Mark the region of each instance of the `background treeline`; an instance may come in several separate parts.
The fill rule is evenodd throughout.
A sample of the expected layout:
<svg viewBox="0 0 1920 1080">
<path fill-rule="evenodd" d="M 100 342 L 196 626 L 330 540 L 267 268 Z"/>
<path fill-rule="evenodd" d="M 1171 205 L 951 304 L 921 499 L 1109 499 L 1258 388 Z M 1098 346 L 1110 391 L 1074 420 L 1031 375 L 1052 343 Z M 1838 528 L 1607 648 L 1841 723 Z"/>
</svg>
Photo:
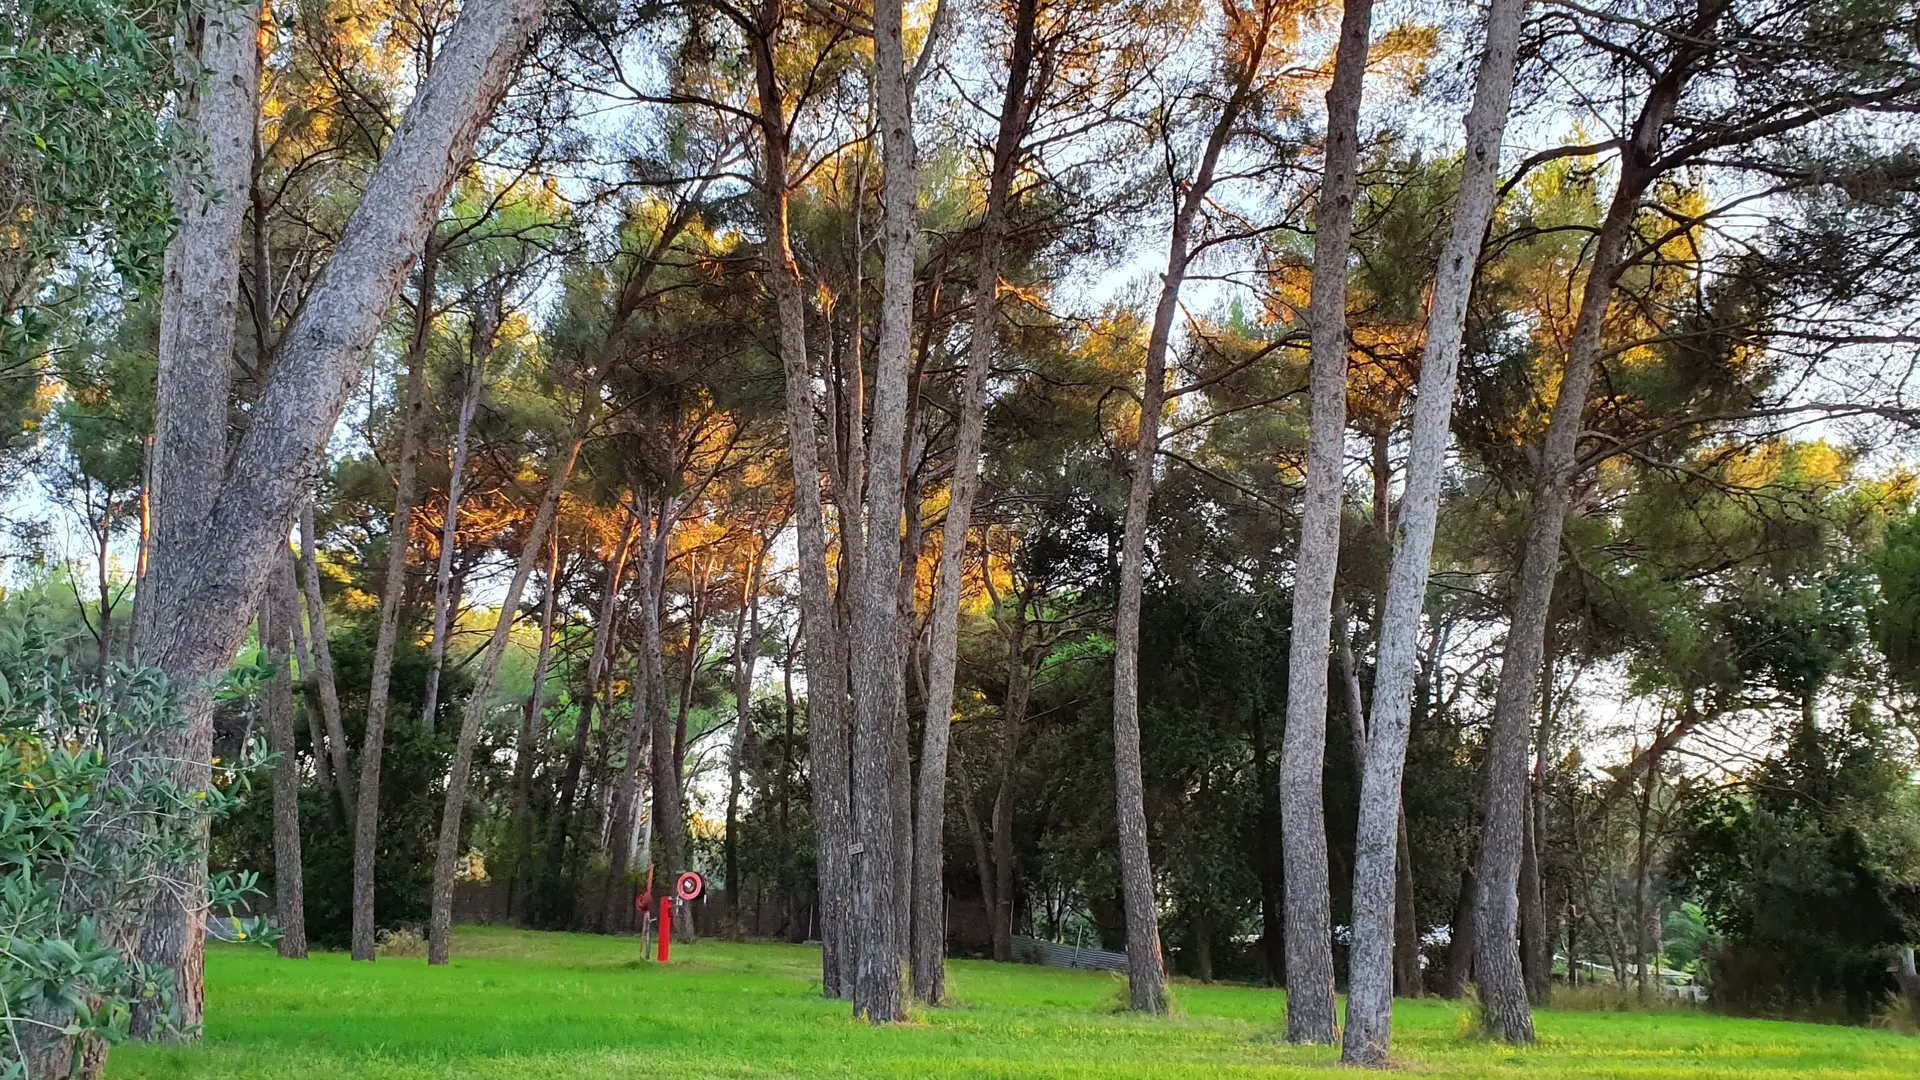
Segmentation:
<svg viewBox="0 0 1920 1080">
<path fill-rule="evenodd" d="M 498 31 L 446 4 L 275 0 L 239 18 L 243 49 L 196 54 L 214 82 L 183 80 L 171 60 L 172 8 L 67 0 L 25 4 L 6 31 L 0 170 L 12 180 L 0 264 L 0 442 L 6 609 L 52 635 L 63 677 L 110 685 L 117 663 L 155 664 L 184 689 L 180 760 L 274 755 L 176 874 L 259 870 L 288 956 L 317 944 L 373 959 L 379 930 L 422 926 L 442 962 L 455 913 L 571 930 L 628 931 L 643 884 L 694 867 L 719 890 L 685 931 L 824 939 L 824 990 L 892 1020 L 905 990 L 937 1003 L 946 948 L 1011 959 L 1015 934 L 1129 951 L 1135 1007 L 1165 1007 L 1153 972 L 1286 983 L 1289 967 L 1343 974 L 1387 903 L 1392 993 L 1499 994 L 1509 952 L 1524 995 L 1488 1023 L 1518 1041 L 1557 983 L 1652 999 L 1683 975 L 1725 1009 L 1867 1021 L 1919 986 L 1909 947 L 1920 938 L 1920 545 L 1911 403 L 1920 182 L 1909 115 L 1920 98 L 1919 11 L 1898 2 L 1494 3 L 1489 12 L 1256 1 L 1175 6 L 1127 3 L 555 5 L 503 80 L 441 60 Z M 1433 555 L 1416 594 L 1406 701 L 1377 700 L 1396 559 L 1424 527 Z M 177 276 L 199 242 L 229 258 L 230 307 L 188 310 Z M 1415 430 L 1428 367 L 1451 347 L 1460 368 L 1438 451 Z M 1454 135 L 1476 85 L 1511 87 L 1479 170 Z M 418 234 L 378 231 L 445 158 L 453 165 Z M 1467 259 L 1446 276 L 1449 230 L 1472 188 L 1491 209 Z M 164 967 L 196 947 L 150 926 L 138 948 Z M 252 104 L 218 101 L 222 63 L 258 82 Z M 1288 854 L 1319 806 L 1323 866 Z M 415 131 L 452 130 L 455 152 L 415 160 Z M 859 981 L 876 949 L 911 979 Z M 1431 521 L 1408 495 L 1422 472 L 1438 484 Z M 365 315 L 365 348 L 326 336 Z M 1385 864 L 1357 837 L 1386 821 Z M 1457 299 L 1456 341 L 1428 318 Z M 1326 938 L 1287 928 L 1319 910 Z"/>
</svg>

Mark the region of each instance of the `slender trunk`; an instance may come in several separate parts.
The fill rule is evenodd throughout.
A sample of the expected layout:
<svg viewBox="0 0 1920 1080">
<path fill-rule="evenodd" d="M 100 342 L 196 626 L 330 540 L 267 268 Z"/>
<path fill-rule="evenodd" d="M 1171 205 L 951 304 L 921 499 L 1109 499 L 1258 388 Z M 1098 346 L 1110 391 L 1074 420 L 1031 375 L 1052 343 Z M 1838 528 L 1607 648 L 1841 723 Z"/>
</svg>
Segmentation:
<svg viewBox="0 0 1920 1080">
<path fill-rule="evenodd" d="M 438 62 L 420 86 L 291 327 L 281 338 L 274 367 L 232 455 L 225 444 L 241 200 L 203 196 L 202 191 L 240 192 L 248 178 L 258 88 L 255 11 L 210 5 L 204 14 L 207 48 L 188 60 L 187 81 L 206 90 L 187 95 L 179 115 L 195 117 L 209 136 L 211 169 L 181 169 L 176 189 L 184 225 L 170 248 L 163 301 L 154 473 L 155 533 L 136 643 L 143 662 L 166 671 L 183 692 L 184 729 L 170 747 L 190 791 L 208 783 L 211 748 L 211 680 L 230 662 L 267 575 L 323 462 L 328 438 L 364 364 L 371 344 L 481 128 L 502 96 L 544 6 L 543 0 L 507 0 L 463 8 L 445 39 Z M 153 904 L 139 945 L 142 960 L 173 974 L 179 1016 L 188 1026 L 200 1023 L 205 847 L 165 874 L 181 884 L 180 901 Z M 135 1032 L 150 1032 L 157 1016 L 143 1008 L 132 1018 Z M 190 125 L 182 144 L 200 157 Z M 228 459 L 246 465 L 225 473 Z"/>
<path fill-rule="evenodd" d="M 1477 934 L 1480 955 L 1476 970 L 1484 1026 L 1508 1042 L 1531 1043 L 1535 1037 L 1518 952 L 1518 901 L 1529 735 L 1563 533 L 1578 465 L 1579 427 L 1601 352 L 1614 283 L 1626 265 L 1632 227 L 1642 194 L 1652 182 L 1661 134 L 1684 85 L 1688 59 L 1681 60 L 1656 83 L 1622 151 L 1616 191 L 1592 245 L 1593 253 L 1554 406 L 1540 452 L 1532 515 L 1517 576 L 1488 745 L 1483 807 L 1485 826 L 1479 875 L 1481 884 Z"/>
<path fill-rule="evenodd" d="M 658 598 L 654 589 L 656 557 L 664 554 L 669 518 L 663 517 L 658 528 L 643 528 L 638 544 L 643 554 L 635 577 L 639 594 L 637 600 L 643 640 L 637 652 L 632 693 L 632 715 L 628 726 L 623 766 L 614 791 L 608 844 L 610 861 L 608 880 L 601 907 L 601 928 L 614 933 L 625 914 L 626 882 L 635 846 L 634 835 L 637 822 L 639 784 L 643 769 L 651 767 L 657 718 L 654 687 L 658 679 L 659 660 L 652 646 L 657 639 Z M 644 510 L 635 516 L 645 520 Z"/>
<path fill-rule="evenodd" d="M 426 681 L 426 703 L 422 713 L 422 726 L 431 732 L 436 721 L 447 640 L 453 609 L 451 597 L 453 551 L 456 545 L 460 502 L 462 496 L 472 420 L 480 398 L 487 360 L 492 348 L 495 323 L 489 318 L 474 330 L 473 341 L 474 359 L 467 372 L 468 381 L 462 396 L 450 466 L 446 508 L 441 531 L 431 638 L 429 670 Z"/>
<path fill-rule="evenodd" d="M 1648 934 L 1650 870 L 1650 813 L 1657 772 L 1651 768 L 1645 778 L 1640 800 L 1636 809 L 1636 823 L 1634 869 L 1634 969 L 1637 979 L 1639 1000 L 1644 1004 L 1650 997 L 1650 964 L 1652 951 Z"/>
<path fill-rule="evenodd" d="M 1021 733 L 1030 696 L 1030 685 L 1025 659 L 1025 601 L 1020 597 L 1009 637 L 1007 684 L 1004 697 L 998 783 L 993 807 L 991 839 L 995 878 L 994 892 L 997 908 L 992 912 L 994 959 L 1004 962 L 1012 961 L 1012 931 L 1015 914 L 1013 821 L 1016 769 Z"/>
<path fill-rule="evenodd" d="M 1392 989 L 1397 996 L 1420 997 L 1423 991 L 1420 963 L 1418 926 L 1412 889 L 1412 857 L 1408 842 L 1405 809 L 1403 803 L 1397 807 L 1395 886 L 1395 933 L 1392 958 Z M 1350 722 L 1354 735 L 1354 757 L 1364 783 L 1364 766 L 1367 756 L 1366 706 L 1362 694 L 1351 644 L 1350 616 L 1344 601 L 1336 591 L 1334 602 L 1335 661 L 1341 675 Z M 1376 498 L 1376 512 L 1384 508 L 1384 500 Z"/>
<path fill-rule="evenodd" d="M 1033 67 L 1038 0 L 1017 0 L 1007 83 L 1002 101 L 984 217 L 967 362 L 936 587 L 929 618 L 931 636 L 916 817 L 912 895 L 914 937 L 911 950 L 912 983 L 916 997 L 926 1004 L 940 1004 L 945 994 L 944 852 L 946 765 L 949 744 L 966 542 L 978 489 L 979 461 L 984 436 L 986 384 L 990 373 L 998 314 L 999 263 L 1007 225 L 1007 204 L 1034 102 L 1026 87 Z"/>
<path fill-rule="evenodd" d="M 1920 1027 L 1920 970 L 1916 970 L 1915 951 L 1912 946 L 1899 946 L 1894 949 L 1888 968 L 1893 975 L 1897 985 L 1908 1006 L 1914 1023 Z"/>
<path fill-rule="evenodd" d="M 1162 412 L 1167 399 L 1166 354 L 1190 257 L 1189 246 L 1193 226 L 1211 191 L 1218 163 L 1250 98 L 1268 43 L 1273 11 L 1267 8 L 1215 125 L 1171 223 L 1167 266 L 1156 306 L 1145 359 L 1137 437 L 1133 449 L 1119 565 L 1119 585 L 1115 616 L 1114 701 L 1116 823 L 1122 896 L 1126 919 L 1130 1009 L 1163 1015 L 1168 1009 L 1145 812 L 1138 710 L 1138 651 L 1147 521 Z"/>
<path fill-rule="evenodd" d="M 967 775 L 963 759 L 957 756 L 951 759 L 962 797 L 960 801 L 964 821 L 967 826 L 975 861 L 976 874 L 980 887 L 983 916 L 988 920 L 990 937 L 992 933 L 991 924 L 998 909 L 995 865 L 990 852 L 987 834 L 980 821 L 973 799 L 973 787 Z"/>
<path fill-rule="evenodd" d="M 1526 0 L 1492 0 L 1473 102 L 1466 118 L 1466 151 L 1459 197 L 1437 270 L 1409 442 L 1405 482 L 1377 645 L 1371 738 L 1363 766 L 1356 843 L 1347 1027 L 1342 1059 L 1353 1064 L 1382 1066 L 1390 1053 L 1393 962 L 1396 951 L 1396 894 L 1411 885 L 1394 870 L 1405 844 L 1401 790 L 1415 684 L 1420 677 L 1418 645 L 1467 306 L 1486 227 L 1495 206 L 1501 144 L 1510 111 L 1521 18 Z M 1450 950 L 1449 993 L 1461 987 L 1472 944 L 1462 906 L 1453 920 L 1454 948 Z M 1470 902 L 1476 879 L 1463 876 L 1462 899 Z"/>
<path fill-rule="evenodd" d="M 596 414 L 609 362 L 605 359 L 583 387 L 583 398 L 566 441 L 552 465 L 549 483 L 523 546 L 465 708 L 451 764 L 435 859 L 429 927 L 429 965 L 444 965 L 449 957 L 453 877 L 472 756 L 510 637 L 524 587 L 533 570 L 584 440 Z"/>
<path fill-rule="evenodd" d="M 823 994 L 828 997 L 851 997 L 851 869 L 844 661 L 839 647 L 820 486 L 814 398 L 806 346 L 804 280 L 793 252 L 789 225 L 790 153 L 788 122 L 773 47 L 784 17 L 784 0 L 760 0 L 751 39 L 763 137 L 762 197 L 765 201 L 781 359 L 784 376 L 788 455 L 793 475 L 797 555 L 808 678 L 808 721 L 813 802 L 818 838 L 818 870 Z"/>
<path fill-rule="evenodd" d="M 1418 998 L 1425 994 L 1425 981 L 1421 963 L 1421 935 L 1417 915 L 1414 889 L 1413 858 L 1408 836 L 1404 803 L 1398 813 L 1395 906 L 1395 940 L 1393 952 L 1393 985 L 1396 996 Z"/>
<path fill-rule="evenodd" d="M 422 259 L 418 292 L 414 306 L 414 333 L 406 360 L 408 372 L 402 408 L 403 422 L 396 481 L 395 507 L 388 534 L 388 552 L 361 754 L 360 797 L 355 830 L 351 954 L 354 960 L 370 961 L 375 958 L 375 862 L 379 836 L 378 819 L 380 776 L 391 675 L 398 634 L 415 494 L 414 490 L 426 363 L 437 281 L 438 246 L 429 240 Z"/>
<path fill-rule="evenodd" d="M 1543 958 L 1550 963 L 1551 947 L 1548 942 L 1540 872 L 1538 841 L 1533 828 L 1534 818 L 1530 811 L 1523 817 L 1523 839 L 1521 868 L 1519 880 L 1519 922 L 1520 956 L 1524 983 L 1530 1004 L 1538 1008 L 1546 1002 L 1551 975 L 1550 967 L 1542 967 Z"/>
<path fill-rule="evenodd" d="M 647 698 L 647 712 L 651 718 L 650 777 L 652 808 L 649 820 L 652 865 L 663 892 L 669 894 L 675 879 L 685 866 L 683 793 L 675 748 L 675 720 L 668 703 L 662 626 L 666 598 L 665 575 L 667 546 L 676 514 L 671 502 L 663 503 L 657 515 L 648 563 L 641 571 L 649 579 L 642 600 L 641 623 L 643 676 Z"/>
<path fill-rule="evenodd" d="M 748 732 L 752 724 L 751 697 L 761 630 L 759 601 L 762 577 L 769 545 L 762 543 L 743 586 L 740 617 L 735 626 L 735 650 L 734 697 L 736 725 L 729 765 L 729 779 L 724 846 L 725 880 L 736 933 L 740 931 L 740 915 L 742 888 L 738 859 L 739 807 L 742 784 L 743 759 L 753 744 Z"/>
<path fill-rule="evenodd" d="M 528 909 L 535 877 L 532 794 L 534 764 L 545 743 L 544 715 L 545 695 L 551 656 L 561 560 L 558 529 L 549 537 L 549 555 L 542 600 L 540 637 L 530 692 L 516 745 L 512 811 L 516 828 L 516 874 L 509 902 L 509 914 L 524 917 Z"/>
<path fill-rule="evenodd" d="M 275 920 L 282 934 L 278 947 L 280 957 L 305 958 L 307 954 L 303 892 L 303 870 L 299 808 L 299 774 L 294 733 L 292 680 L 288 662 L 292 620 L 296 618 L 291 578 L 283 564 L 265 591 L 258 621 L 261 647 L 271 675 L 262 688 L 261 701 L 270 753 L 276 755 L 272 774 Z"/>
<path fill-rule="evenodd" d="M 299 697 L 308 730 L 316 778 L 323 791 L 333 792 L 336 788 L 328 750 L 326 731 L 322 724 L 320 710 L 314 706 L 314 651 L 302 614 L 302 604 L 299 577 L 301 569 L 298 554 L 291 554 L 284 572 L 288 575 L 286 583 L 291 606 L 290 627 L 292 634 L 294 659 L 299 667 L 295 685 L 302 688 Z M 330 799 L 336 823 L 343 826 L 346 820 L 339 806 Z"/>
<path fill-rule="evenodd" d="M 603 675 L 606 669 L 618 605 L 618 597 L 636 526 L 644 526 L 644 513 L 629 512 L 613 551 L 606 563 L 606 573 L 601 601 L 595 623 L 587 672 L 570 748 L 552 811 L 547 851 L 546 872 L 555 881 L 560 873 L 583 772 Z"/>
<path fill-rule="evenodd" d="M 112 525 L 111 506 L 112 494 L 110 490 L 104 493 L 101 521 L 96 538 L 96 586 L 98 598 L 99 616 L 96 665 L 97 675 L 103 687 L 111 681 L 109 668 L 112 654 L 112 617 L 113 603 L 110 578 L 111 530 Z"/>
<path fill-rule="evenodd" d="M 696 554 L 691 561 L 689 577 L 689 609 L 686 647 L 683 656 L 680 690 L 677 699 L 674 734 L 674 767 L 676 776 L 684 775 L 691 704 L 703 655 L 704 624 L 707 604 L 706 589 L 711 568 L 710 561 Z"/>
<path fill-rule="evenodd" d="M 1452 921 L 1444 984 L 1442 991 L 1444 997 L 1455 1000 L 1465 997 L 1472 982 L 1476 951 L 1475 946 L 1473 913 L 1478 904 L 1479 881 L 1472 863 L 1463 868 Z"/>
<path fill-rule="evenodd" d="M 1286 722 L 1281 759 L 1281 802 L 1286 874 L 1287 961 L 1287 1038 L 1298 1043 L 1333 1043 L 1339 1036 L 1334 990 L 1330 886 L 1322 788 L 1325 752 L 1328 660 L 1331 605 L 1339 553 L 1348 355 L 1346 300 L 1356 176 L 1358 125 L 1372 11 L 1372 0 L 1346 0 L 1331 86 L 1327 93 L 1328 123 L 1322 180 L 1317 201 L 1311 299 L 1310 423 L 1306 459 L 1306 483 L 1293 593 Z"/>
<path fill-rule="evenodd" d="M 326 732 L 326 748 L 342 812 L 350 821 L 356 817 L 356 809 L 347 746 L 332 658 L 317 562 L 317 544 L 312 501 L 302 505 L 300 516 L 300 561 L 304 603 L 314 660 L 313 675 Z"/>
</svg>

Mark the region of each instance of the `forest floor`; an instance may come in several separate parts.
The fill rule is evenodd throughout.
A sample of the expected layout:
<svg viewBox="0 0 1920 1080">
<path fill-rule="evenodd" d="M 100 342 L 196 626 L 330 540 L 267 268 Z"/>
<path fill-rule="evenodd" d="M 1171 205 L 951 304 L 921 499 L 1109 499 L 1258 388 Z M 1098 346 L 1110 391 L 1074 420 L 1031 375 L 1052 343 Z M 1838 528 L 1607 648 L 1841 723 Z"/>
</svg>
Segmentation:
<svg viewBox="0 0 1920 1080">
<path fill-rule="evenodd" d="M 1124 982 L 1112 975 L 966 961 L 950 964 L 951 1007 L 920 1011 L 913 1022 L 879 1029 L 852 1020 L 847 1005 L 818 997 L 818 951 L 786 945 L 709 942 L 678 948 L 667 968 L 639 961 L 636 940 L 462 926 L 450 966 L 432 970 L 419 958 L 385 958 L 372 965 L 354 965 L 341 953 L 317 954 L 306 962 L 282 961 L 266 949 L 216 944 L 207 957 L 208 1011 L 204 1045 L 188 1048 L 129 1045 L 114 1050 L 108 1075 L 120 1078 L 438 1078 L 789 1077 L 1171 1078 L 1336 1076 L 1333 1048 L 1296 1048 L 1279 1039 L 1282 997 L 1274 990 L 1221 985 L 1177 984 L 1178 1017 L 1156 1020 L 1116 1012 Z M 1539 1046 L 1519 1051 L 1473 1037 L 1465 1005 L 1409 1000 L 1396 1005 L 1397 1072 L 1383 1075 L 1558 1078 L 1909 1078 L 1920 1076 L 1920 1039 L 1885 1031 L 1727 1018 L 1696 1012 L 1541 1012 Z"/>
</svg>

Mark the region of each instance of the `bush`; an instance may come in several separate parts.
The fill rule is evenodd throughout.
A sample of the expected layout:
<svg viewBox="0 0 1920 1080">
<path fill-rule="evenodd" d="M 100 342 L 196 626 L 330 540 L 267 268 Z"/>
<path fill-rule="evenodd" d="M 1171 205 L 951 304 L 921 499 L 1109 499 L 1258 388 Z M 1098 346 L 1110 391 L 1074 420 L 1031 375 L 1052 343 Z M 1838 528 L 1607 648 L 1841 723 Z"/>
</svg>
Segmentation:
<svg viewBox="0 0 1920 1080">
<path fill-rule="evenodd" d="M 231 803 L 224 788 L 188 792 L 174 779 L 174 762 L 158 753 L 182 723 L 165 678 L 156 671 L 116 664 L 105 679 L 77 676 L 62 657 L 64 642 L 38 603 L 0 603 L 0 842 L 0 928 L 0 994 L 4 994 L 10 1048 L 0 1078 L 65 1074 L 81 1051 L 123 1038 L 132 1004 L 152 1001 L 165 1022 L 171 989 L 167 972 L 149 969 L 117 946 L 128 939 L 158 887 L 153 869 L 183 859 L 199 844 L 202 823 Z M 215 909 L 229 909 L 254 888 L 250 875 L 228 875 L 212 881 Z"/>
</svg>

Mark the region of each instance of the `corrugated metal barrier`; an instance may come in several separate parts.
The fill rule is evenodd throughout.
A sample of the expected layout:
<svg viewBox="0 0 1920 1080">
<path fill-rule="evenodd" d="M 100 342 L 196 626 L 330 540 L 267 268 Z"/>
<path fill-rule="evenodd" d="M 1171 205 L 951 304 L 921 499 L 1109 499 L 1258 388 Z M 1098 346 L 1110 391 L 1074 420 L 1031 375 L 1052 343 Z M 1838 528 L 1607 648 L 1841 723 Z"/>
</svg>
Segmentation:
<svg viewBox="0 0 1920 1080">
<path fill-rule="evenodd" d="M 1014 958 L 1019 961 L 1061 968 L 1093 969 L 1120 972 L 1127 971 L 1127 958 L 1124 953 L 1059 944 L 1019 935 L 1012 938 Z"/>
</svg>

